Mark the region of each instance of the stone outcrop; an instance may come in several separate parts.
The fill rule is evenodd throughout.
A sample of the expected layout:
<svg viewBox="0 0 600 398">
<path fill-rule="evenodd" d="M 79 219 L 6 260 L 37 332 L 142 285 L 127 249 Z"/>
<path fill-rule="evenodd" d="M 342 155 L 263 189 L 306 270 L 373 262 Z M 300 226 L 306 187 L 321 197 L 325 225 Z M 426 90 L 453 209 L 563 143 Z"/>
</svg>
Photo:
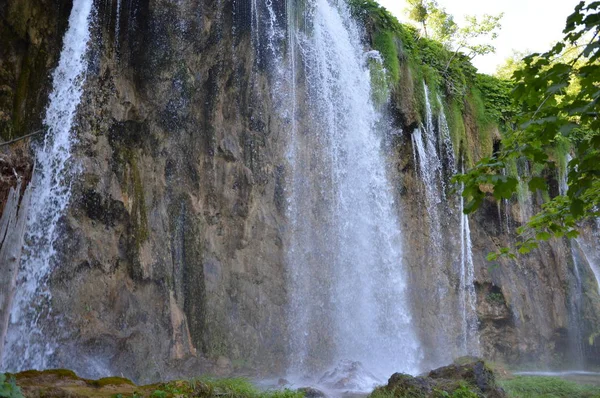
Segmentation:
<svg viewBox="0 0 600 398">
<path fill-rule="evenodd" d="M 453 364 L 433 370 L 425 376 L 414 377 L 406 374 L 396 373 L 391 376 L 387 385 L 376 389 L 374 393 L 375 396 L 406 397 L 434 397 L 445 396 L 444 393 L 454 396 L 497 398 L 503 398 L 507 396 L 503 389 L 497 386 L 495 374 L 480 359 L 461 365 Z"/>
</svg>

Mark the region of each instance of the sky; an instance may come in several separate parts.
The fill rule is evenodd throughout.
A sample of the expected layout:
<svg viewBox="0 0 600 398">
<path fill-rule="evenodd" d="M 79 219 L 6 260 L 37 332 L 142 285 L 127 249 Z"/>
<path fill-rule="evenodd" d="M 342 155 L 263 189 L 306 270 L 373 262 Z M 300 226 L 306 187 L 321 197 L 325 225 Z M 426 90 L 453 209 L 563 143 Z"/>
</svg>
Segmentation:
<svg viewBox="0 0 600 398">
<path fill-rule="evenodd" d="M 573 11 L 580 0 L 438 0 L 438 4 L 443 7 L 455 17 L 455 21 L 462 22 L 465 15 L 497 14 L 503 11 L 502 28 L 497 38 L 493 43 L 497 50 L 495 54 L 476 57 L 472 62 L 481 72 L 491 74 L 495 72 L 498 65 L 503 64 L 504 60 L 512 55 L 514 50 L 521 52 L 543 52 L 549 50 L 553 43 L 562 38 L 562 31 L 565 26 L 566 19 Z M 406 7 L 405 0 L 376 0 L 395 15 L 403 22 L 408 22 L 404 11 Z"/>
</svg>

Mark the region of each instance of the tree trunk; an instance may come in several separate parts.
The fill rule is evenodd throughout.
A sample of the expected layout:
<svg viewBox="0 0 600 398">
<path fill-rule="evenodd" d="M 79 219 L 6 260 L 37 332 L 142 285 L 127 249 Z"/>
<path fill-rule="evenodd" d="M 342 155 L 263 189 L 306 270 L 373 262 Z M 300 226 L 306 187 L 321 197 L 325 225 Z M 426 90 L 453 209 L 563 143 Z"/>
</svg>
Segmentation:
<svg viewBox="0 0 600 398">
<path fill-rule="evenodd" d="M 19 205 L 19 200 L 21 189 L 21 182 L 19 181 L 17 187 L 10 190 L 9 196 L 0 220 L 0 365 L 2 362 L 2 355 L 14 296 L 16 288 L 16 281 L 20 264 L 21 255 L 24 242 L 24 236 L 31 195 L 31 184 L 27 187 Z"/>
</svg>

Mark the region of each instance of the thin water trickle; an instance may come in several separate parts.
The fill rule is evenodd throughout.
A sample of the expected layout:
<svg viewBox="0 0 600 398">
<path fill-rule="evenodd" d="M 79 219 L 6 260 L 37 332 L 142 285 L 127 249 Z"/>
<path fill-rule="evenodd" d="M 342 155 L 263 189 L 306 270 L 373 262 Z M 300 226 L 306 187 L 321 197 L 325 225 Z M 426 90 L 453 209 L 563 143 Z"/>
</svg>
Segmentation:
<svg viewBox="0 0 600 398">
<path fill-rule="evenodd" d="M 55 266 L 56 244 L 59 233 L 59 221 L 64 214 L 71 197 L 71 183 L 75 170 L 72 159 L 72 150 L 75 140 L 72 133 L 76 112 L 82 95 L 87 65 L 86 55 L 90 36 L 90 22 L 93 0 L 75 0 L 72 9 L 58 66 L 53 74 L 53 85 L 44 121 L 47 131 L 44 144 L 35 150 L 36 168 L 34 177 L 30 215 L 27 228 L 26 243 L 7 340 L 5 368 L 12 371 L 33 368 L 46 368 L 55 349 L 54 344 L 43 328 L 50 311 L 51 296 L 47 284 L 49 275 Z"/>
<path fill-rule="evenodd" d="M 438 362 L 453 359 L 447 354 L 462 355 L 477 355 L 479 351 L 478 320 L 476 310 L 476 295 L 474 282 L 475 276 L 469 221 L 468 216 L 464 214 L 464 200 L 461 195 L 457 198 L 446 195 L 446 188 L 450 186 L 450 179 L 457 173 L 457 164 L 450 132 L 441 98 L 437 97 L 440 111 L 437 120 L 437 130 L 434 121 L 428 85 L 424 84 L 425 100 L 425 124 L 415 130 L 412 136 L 413 150 L 413 157 L 425 191 L 425 199 L 426 213 L 429 217 L 430 239 L 432 247 L 432 263 L 438 270 L 436 274 L 440 275 L 447 268 L 446 261 L 447 253 L 443 246 L 448 242 L 458 246 L 460 255 L 458 297 L 458 310 L 460 322 L 458 333 L 460 342 L 458 347 L 448 347 L 445 354 L 438 355 Z M 450 236 L 443 236 L 444 223 L 449 217 L 460 222 L 460 238 L 458 242 Z M 452 313 L 457 310 L 442 305 L 447 299 L 445 293 L 439 292 L 440 311 L 446 312 L 447 318 L 452 318 Z M 438 340 L 443 341 L 445 335 L 452 333 L 450 325 L 444 327 L 448 328 Z M 445 345 L 452 344 L 446 340 Z"/>
</svg>

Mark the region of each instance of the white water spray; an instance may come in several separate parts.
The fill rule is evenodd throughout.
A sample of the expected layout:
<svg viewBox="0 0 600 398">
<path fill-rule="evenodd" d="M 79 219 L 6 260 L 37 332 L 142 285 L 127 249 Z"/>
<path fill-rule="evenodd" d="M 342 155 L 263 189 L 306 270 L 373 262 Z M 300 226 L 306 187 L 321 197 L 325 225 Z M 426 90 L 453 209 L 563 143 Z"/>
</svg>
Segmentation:
<svg viewBox="0 0 600 398">
<path fill-rule="evenodd" d="M 93 0 L 75 0 L 73 6 L 58 66 L 53 74 L 53 88 L 51 92 L 44 122 L 47 132 L 44 145 L 36 150 L 36 172 L 34 176 L 31 208 L 27 231 L 27 241 L 7 338 L 6 357 L 6 368 L 13 371 L 28 368 L 46 368 L 55 347 L 42 328 L 42 322 L 50 310 L 49 304 L 51 297 L 47 287 L 48 278 L 55 265 L 56 243 L 59 232 L 59 223 L 71 198 L 71 180 L 73 176 L 72 151 L 75 140 L 72 133 L 76 111 L 81 99 L 87 64 L 86 56 L 90 34 L 90 23 Z"/>
<path fill-rule="evenodd" d="M 420 358 L 419 345 L 412 328 L 401 249 L 401 235 L 382 150 L 382 138 L 375 127 L 381 117 L 371 102 L 371 90 L 367 58 L 362 46 L 358 29 L 343 1 L 316 0 L 311 3 L 310 32 L 299 32 L 297 46 L 303 62 L 306 84 L 301 95 L 308 97 L 307 112 L 298 122 L 298 131 L 292 137 L 290 162 L 293 176 L 288 213 L 291 237 L 288 258 L 291 283 L 291 314 L 290 325 L 293 372 L 301 373 L 329 366 L 342 359 L 361 361 L 366 368 L 384 379 L 396 371 L 415 372 Z"/>
</svg>

